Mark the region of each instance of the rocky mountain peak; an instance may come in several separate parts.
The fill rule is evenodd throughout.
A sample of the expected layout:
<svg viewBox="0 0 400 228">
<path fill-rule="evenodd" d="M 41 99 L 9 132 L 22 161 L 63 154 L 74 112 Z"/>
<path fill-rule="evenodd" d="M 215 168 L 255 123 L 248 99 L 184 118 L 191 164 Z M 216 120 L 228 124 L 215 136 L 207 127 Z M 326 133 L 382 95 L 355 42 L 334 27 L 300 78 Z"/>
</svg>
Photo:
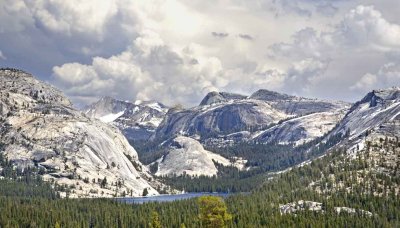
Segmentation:
<svg viewBox="0 0 400 228">
<path fill-rule="evenodd" d="M 32 75 L 22 70 L 13 68 L 0 68 L 0 73 L 2 76 L 6 76 L 21 77 L 33 77 Z"/>
<path fill-rule="evenodd" d="M 264 89 L 261 89 L 257 91 L 250 96 L 250 99 L 253 99 L 267 101 L 276 101 L 287 100 L 295 98 L 295 96 L 293 96 L 276 92 Z"/>
<path fill-rule="evenodd" d="M 374 90 L 368 93 L 361 101 L 356 103 L 355 106 L 357 106 L 360 104 L 365 103 L 369 103 L 369 107 L 376 107 L 377 105 L 382 104 L 381 105 L 387 102 L 391 102 L 400 99 L 400 87 L 392 87 L 386 89 Z"/>
<path fill-rule="evenodd" d="M 200 104 L 200 106 L 208 105 L 218 103 L 225 102 L 231 100 L 239 100 L 246 99 L 247 97 L 243 95 L 232 93 L 224 92 L 220 92 L 212 91 L 214 92 L 209 92 L 203 99 Z"/>
<path fill-rule="evenodd" d="M 13 110 L 18 110 L 33 106 L 46 104 L 49 105 L 57 105 L 62 106 L 71 107 L 72 105 L 68 98 L 65 97 L 61 91 L 50 85 L 39 81 L 32 76 L 32 75 L 21 70 L 10 68 L 2 68 L 0 71 L 0 103 L 2 103 L 3 111 L 4 109 Z"/>
</svg>

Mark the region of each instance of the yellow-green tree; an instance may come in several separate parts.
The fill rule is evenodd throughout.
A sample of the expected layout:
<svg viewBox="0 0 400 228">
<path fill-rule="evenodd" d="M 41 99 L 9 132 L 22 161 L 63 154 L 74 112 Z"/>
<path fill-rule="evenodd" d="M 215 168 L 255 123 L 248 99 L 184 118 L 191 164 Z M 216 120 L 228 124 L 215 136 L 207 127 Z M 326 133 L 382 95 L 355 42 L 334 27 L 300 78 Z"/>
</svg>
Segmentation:
<svg viewBox="0 0 400 228">
<path fill-rule="evenodd" d="M 162 227 L 161 224 L 158 213 L 156 211 L 152 211 L 151 216 L 151 222 L 149 224 L 150 227 L 153 228 L 160 228 Z"/>
<path fill-rule="evenodd" d="M 227 225 L 230 221 L 232 219 L 232 215 L 228 213 L 227 208 L 222 198 L 213 196 L 203 196 L 198 198 L 198 203 L 200 211 L 199 218 L 203 227 L 212 228 L 218 228 L 227 227 Z"/>
</svg>

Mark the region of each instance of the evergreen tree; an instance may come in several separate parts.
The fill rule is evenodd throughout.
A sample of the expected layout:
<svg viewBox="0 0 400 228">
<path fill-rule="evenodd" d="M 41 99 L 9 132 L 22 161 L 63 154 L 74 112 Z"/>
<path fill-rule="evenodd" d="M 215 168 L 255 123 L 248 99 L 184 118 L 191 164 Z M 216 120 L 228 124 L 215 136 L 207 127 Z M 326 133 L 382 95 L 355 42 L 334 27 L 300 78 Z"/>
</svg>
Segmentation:
<svg viewBox="0 0 400 228">
<path fill-rule="evenodd" d="M 216 228 L 220 228 L 227 227 L 228 223 L 232 220 L 232 215 L 228 213 L 227 208 L 222 198 L 213 196 L 202 196 L 198 198 L 198 203 L 200 211 L 199 218 L 203 227 Z"/>
</svg>

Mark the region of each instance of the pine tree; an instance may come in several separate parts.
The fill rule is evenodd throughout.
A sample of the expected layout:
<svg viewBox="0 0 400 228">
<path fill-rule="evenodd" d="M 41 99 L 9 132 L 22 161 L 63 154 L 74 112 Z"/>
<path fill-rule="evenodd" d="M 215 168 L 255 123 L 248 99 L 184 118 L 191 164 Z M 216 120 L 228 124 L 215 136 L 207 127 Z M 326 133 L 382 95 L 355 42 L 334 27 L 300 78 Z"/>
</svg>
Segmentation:
<svg viewBox="0 0 400 228">
<path fill-rule="evenodd" d="M 213 196 L 203 196 L 198 198 L 198 203 L 200 210 L 199 218 L 201 222 L 204 227 L 216 228 L 220 228 L 227 227 L 227 225 L 232 218 L 232 215 L 228 213 L 227 208 L 222 198 Z"/>
</svg>

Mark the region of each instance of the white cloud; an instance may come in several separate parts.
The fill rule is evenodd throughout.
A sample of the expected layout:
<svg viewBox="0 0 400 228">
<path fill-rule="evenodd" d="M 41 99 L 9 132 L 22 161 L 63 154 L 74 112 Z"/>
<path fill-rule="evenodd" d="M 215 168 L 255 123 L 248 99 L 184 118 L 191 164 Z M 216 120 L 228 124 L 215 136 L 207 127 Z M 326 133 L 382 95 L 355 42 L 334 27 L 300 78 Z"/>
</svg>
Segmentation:
<svg viewBox="0 0 400 228">
<path fill-rule="evenodd" d="M 395 63 L 391 62 L 391 63 L 384 64 L 379 70 L 379 71 L 374 74 L 368 73 L 363 76 L 360 80 L 350 87 L 350 89 L 359 91 L 364 93 L 374 89 L 386 88 L 394 86 L 399 86 L 400 84 L 400 63 Z"/>
<path fill-rule="evenodd" d="M 372 89 L 373 89 L 376 84 L 377 80 L 377 76 L 369 73 L 367 73 L 357 82 L 352 86 L 351 85 L 350 89 L 355 90 L 361 90 L 362 92 L 366 92 Z"/>
<path fill-rule="evenodd" d="M 297 32 L 292 36 L 293 42 L 291 43 L 279 43 L 269 46 L 271 57 L 274 58 L 288 58 L 293 59 L 316 58 L 327 58 L 336 45 L 333 39 L 333 35 L 330 33 L 319 33 L 314 29 L 308 27 Z"/>
<path fill-rule="evenodd" d="M 325 73 L 329 62 L 325 62 L 317 59 L 308 58 L 298 62 L 293 63 L 293 65 L 289 68 L 287 72 L 287 77 L 284 86 L 287 91 L 291 91 L 297 93 L 303 94 L 308 92 L 310 87 L 315 86 L 316 79 Z"/>
<path fill-rule="evenodd" d="M 134 40 L 133 44 L 120 54 L 107 58 L 95 57 L 90 65 L 85 65 L 77 63 L 71 63 L 60 66 L 54 67 L 54 76 L 57 83 L 63 89 L 74 99 L 83 102 L 96 99 L 101 96 L 110 95 L 123 99 L 157 100 L 172 105 L 176 103 L 182 103 L 186 105 L 196 105 L 207 92 L 221 90 L 247 93 L 260 88 L 279 88 L 284 80 L 285 75 L 273 70 L 260 73 L 245 73 L 242 68 L 224 68 L 220 59 L 216 57 L 204 55 L 206 47 L 193 43 L 180 50 L 175 51 L 164 43 L 158 34 L 152 31 L 146 31 Z M 303 66 L 300 70 L 305 70 L 308 66 Z"/>
<path fill-rule="evenodd" d="M 112 0 L 103 0 L 99 1 L 95 0 L 91 0 L 81 1 L 77 0 L 61 1 L 53 1 L 40 0 L 36 1 L 27 1 L 25 2 L 33 17 L 39 23 L 47 29 L 51 31 L 64 33 L 70 36 L 74 33 L 83 33 L 92 34 L 101 37 L 104 33 L 104 28 L 109 20 L 117 14 L 118 10 L 116 1 Z"/>
<path fill-rule="evenodd" d="M 53 80 L 71 96 L 74 101 L 87 102 L 104 95 L 110 95 L 125 99 L 156 99 L 169 103 L 180 102 L 189 105 L 198 103 L 207 91 L 214 90 L 223 90 L 248 94 L 260 88 L 276 90 L 307 96 L 352 100 L 361 93 L 356 87 L 357 82 L 368 84 L 368 72 L 375 76 L 384 63 L 399 61 L 399 15 L 395 9 L 398 4 L 396 0 L 382 0 L 378 2 L 371 0 L 262 0 L 258 1 L 236 0 L 217 0 L 211 4 L 206 1 L 153 0 L 145 1 L 117 0 L 60 1 L 46 0 L 2 0 L 0 4 L 0 49 L 8 56 L 1 64 L 23 68 L 47 80 Z M 372 6 L 358 6 L 361 2 Z M 55 78 L 48 78 L 52 73 Z"/>
<path fill-rule="evenodd" d="M 222 68 L 220 61 L 216 58 L 212 57 L 194 56 L 198 53 L 193 47 L 189 47 L 182 51 L 176 52 L 164 44 L 163 40 L 154 32 L 146 31 L 134 41 L 132 45 L 123 52 L 109 58 L 94 57 L 91 65 L 84 65 L 77 63 L 65 64 L 59 67 L 54 67 L 54 75 L 60 86 L 66 89 L 67 93 L 73 97 L 92 97 L 93 99 L 100 96 L 111 95 L 125 99 L 132 99 L 136 98 L 145 100 L 154 99 L 169 103 L 174 102 L 184 102 L 185 104 L 193 102 L 193 99 L 211 90 L 215 90 L 214 85 L 220 84 L 219 78 Z"/>
<path fill-rule="evenodd" d="M 327 95 L 328 97 L 333 95 L 344 99 L 379 86 L 393 86 L 389 83 L 399 83 L 395 80 L 382 79 L 387 83 L 377 83 L 381 78 L 368 72 L 379 71 L 380 67 L 387 62 L 396 61 L 394 56 L 400 51 L 400 25 L 388 22 L 373 6 L 364 6 L 360 5 L 348 12 L 331 30 L 319 31 L 313 28 L 305 28 L 295 33 L 292 37 L 292 42 L 279 43 L 269 46 L 269 58 L 279 61 L 294 62 L 285 66 L 287 76 L 283 87 L 285 91 L 315 96 Z M 305 70 L 301 68 L 307 66 Z"/>
<path fill-rule="evenodd" d="M 400 49 L 400 25 L 389 22 L 383 18 L 381 12 L 377 11 L 373 6 L 366 6 L 360 5 L 349 12 L 341 23 L 336 32 L 343 38 L 343 42 L 348 45 L 365 46 L 375 49 L 386 51 L 396 49 Z"/>
<path fill-rule="evenodd" d="M 390 23 L 384 19 L 379 11 L 375 10 L 373 6 L 364 6 L 360 5 L 346 14 L 343 20 L 337 25 L 333 31 L 327 32 L 319 32 L 312 28 L 305 28 L 295 33 L 292 38 L 293 43 L 278 43 L 270 46 L 271 56 L 277 58 L 281 57 L 286 58 L 298 59 L 307 58 L 321 58 L 328 59 L 339 52 L 348 52 L 354 50 L 358 51 L 360 50 L 389 51 L 400 50 L 400 25 L 396 24 Z"/>
</svg>

